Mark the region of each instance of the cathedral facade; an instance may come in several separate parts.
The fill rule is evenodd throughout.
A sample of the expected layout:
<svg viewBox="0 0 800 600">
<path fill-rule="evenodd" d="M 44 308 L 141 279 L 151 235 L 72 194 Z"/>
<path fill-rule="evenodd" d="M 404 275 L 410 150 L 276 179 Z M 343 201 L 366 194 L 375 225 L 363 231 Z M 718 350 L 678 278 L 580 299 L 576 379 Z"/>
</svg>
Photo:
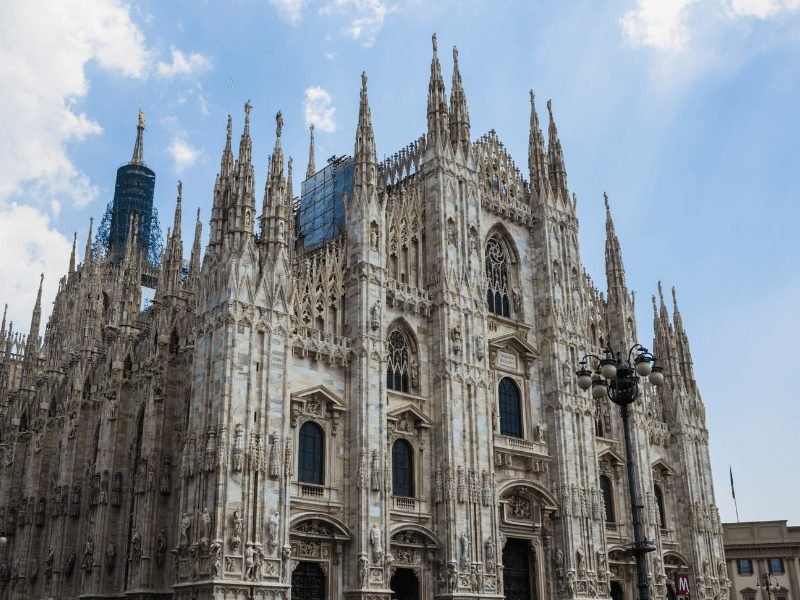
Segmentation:
<svg viewBox="0 0 800 600">
<path fill-rule="evenodd" d="M 546 140 L 532 98 L 527 179 L 493 131 L 473 139 L 456 52 L 449 103 L 434 40 L 425 134 L 384 162 L 378 161 L 364 74 L 355 144 L 341 201 L 341 225 L 320 237 L 292 192 L 291 159 L 284 161 L 280 112 L 261 207 L 257 201 L 247 103 L 238 152 L 234 152 L 231 118 L 214 189 L 208 245 L 202 252 L 199 211 L 189 261 L 183 259 L 180 185 L 174 220 L 157 270 L 140 247 L 139 216 L 131 209 L 123 247 L 100 253 L 88 237 L 81 263 L 74 248 L 41 339 L 41 292 L 27 337 L 15 334 L 3 320 L 0 355 L 0 543 L 0 598 L 359 599 L 508 598 L 513 599 L 636 598 L 634 561 L 625 551 L 633 536 L 622 425 L 616 406 L 579 389 L 575 374 L 582 357 L 611 347 L 623 353 L 637 342 L 633 295 L 626 287 L 621 252 L 609 211 L 606 223 L 607 292 L 601 293 L 581 268 L 575 198 L 568 191 L 565 162 L 550 103 Z M 633 407 L 632 436 L 645 533 L 657 548 L 648 555 L 651 594 L 659 598 L 675 596 L 675 574 L 688 574 L 692 596 L 701 600 L 728 600 L 728 586 L 719 516 L 714 500 L 704 411 L 677 302 L 670 318 L 660 288 L 654 305 L 655 349 L 667 381 L 657 389 L 642 381 L 642 397 Z M 154 301 L 142 311 L 142 281 L 157 281 Z M 312 132 L 307 181 L 316 176 Z"/>
</svg>

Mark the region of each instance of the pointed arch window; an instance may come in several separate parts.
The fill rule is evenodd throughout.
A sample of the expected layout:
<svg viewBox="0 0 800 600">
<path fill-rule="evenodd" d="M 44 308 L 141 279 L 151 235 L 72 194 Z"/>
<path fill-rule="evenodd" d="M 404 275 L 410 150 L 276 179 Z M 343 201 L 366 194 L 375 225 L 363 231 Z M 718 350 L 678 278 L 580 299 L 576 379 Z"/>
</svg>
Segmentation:
<svg viewBox="0 0 800 600">
<path fill-rule="evenodd" d="M 487 241 L 485 252 L 485 264 L 487 283 L 487 307 L 489 312 L 505 317 L 510 317 L 508 255 L 502 243 L 497 238 L 493 237 Z"/>
<path fill-rule="evenodd" d="M 321 485 L 324 483 L 324 433 L 319 425 L 309 420 L 301 426 L 299 436 L 298 463 L 298 482 Z"/>
<path fill-rule="evenodd" d="M 397 328 L 390 333 L 388 338 L 387 367 L 386 378 L 387 376 L 387 389 L 407 393 L 409 392 L 409 344 L 406 335 Z"/>
<path fill-rule="evenodd" d="M 402 439 L 400 439 L 394 442 L 392 449 L 392 481 L 393 495 L 405 497 L 414 497 L 414 485 L 413 466 L 414 462 L 413 449 L 410 443 Z"/>
<path fill-rule="evenodd" d="M 666 529 L 666 516 L 664 499 L 663 492 L 660 486 L 654 484 L 654 495 L 658 513 L 658 521 L 660 529 Z"/>
<path fill-rule="evenodd" d="M 601 474 L 599 482 L 605 510 L 605 522 L 610 523 L 616 523 L 615 514 L 615 509 L 613 497 L 613 490 L 611 480 L 606 476 Z"/>
<path fill-rule="evenodd" d="M 499 403 L 500 431 L 502 435 L 513 437 L 522 438 L 523 434 L 521 396 L 519 388 L 515 382 L 510 378 L 506 377 L 501 380 L 499 386 Z"/>
</svg>

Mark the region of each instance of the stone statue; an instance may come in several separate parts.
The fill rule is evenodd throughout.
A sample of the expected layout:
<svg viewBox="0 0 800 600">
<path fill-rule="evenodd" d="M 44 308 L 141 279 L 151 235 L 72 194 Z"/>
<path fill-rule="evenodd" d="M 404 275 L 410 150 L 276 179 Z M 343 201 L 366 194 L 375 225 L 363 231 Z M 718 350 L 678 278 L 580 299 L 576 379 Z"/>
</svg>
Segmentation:
<svg viewBox="0 0 800 600">
<path fill-rule="evenodd" d="M 191 516 L 188 514 L 184 514 L 181 520 L 180 525 L 180 546 L 186 548 L 189 544 L 189 531 L 191 527 Z"/>
<path fill-rule="evenodd" d="M 369 568 L 369 560 L 365 554 L 360 554 L 358 558 L 358 562 L 359 586 L 362 589 L 366 589 L 368 580 Z"/>
<path fill-rule="evenodd" d="M 268 530 L 270 538 L 273 543 L 277 543 L 279 534 L 280 517 L 279 513 L 276 511 L 271 514 L 269 521 Z"/>
<path fill-rule="evenodd" d="M 221 540 L 214 540 L 210 546 L 210 553 L 212 564 L 213 577 L 219 576 L 221 572 L 221 555 L 222 545 Z"/>
<path fill-rule="evenodd" d="M 131 543 L 130 556 L 132 560 L 137 561 L 141 559 L 142 553 L 142 549 L 141 536 L 137 529 L 133 528 L 131 531 Z"/>
<path fill-rule="evenodd" d="M 245 579 L 251 581 L 255 579 L 254 575 L 255 555 L 255 551 L 252 544 L 248 543 L 245 550 Z"/>
<path fill-rule="evenodd" d="M 108 542 L 106 546 L 105 554 L 105 558 L 106 570 L 109 574 L 113 572 L 115 566 L 116 558 L 117 553 L 115 544 L 112 542 Z"/>
<path fill-rule="evenodd" d="M 85 572 L 89 573 L 92 571 L 93 565 L 94 543 L 91 535 L 90 534 L 85 545 L 84 553 L 83 557 L 82 566 Z"/>
<path fill-rule="evenodd" d="M 462 568 L 466 568 L 468 566 L 470 559 L 470 545 L 471 547 L 469 536 L 465 528 L 460 537 L 459 541 L 461 552 L 461 562 Z"/>
<path fill-rule="evenodd" d="M 201 539 L 206 540 L 210 539 L 211 531 L 211 516 L 207 508 L 203 507 L 201 511 L 200 518 L 200 535 Z"/>
<path fill-rule="evenodd" d="M 381 487 L 381 475 L 380 460 L 378 450 L 372 450 L 371 477 L 371 487 L 372 491 L 380 491 Z"/>
<path fill-rule="evenodd" d="M 485 543 L 485 557 L 487 562 L 494 562 L 496 559 L 496 547 L 494 542 L 493 537 L 490 536 Z"/>
<path fill-rule="evenodd" d="M 156 563 L 158 567 L 163 567 L 166 559 L 167 547 L 168 546 L 166 530 L 162 528 L 159 532 L 156 541 Z"/>
<path fill-rule="evenodd" d="M 382 543 L 381 538 L 382 534 L 380 528 L 374 523 L 371 529 L 369 538 L 372 548 L 374 560 L 376 563 L 380 561 L 383 555 Z"/>
<path fill-rule="evenodd" d="M 240 510 L 235 510 L 232 517 L 233 527 L 233 534 L 230 541 L 231 549 L 237 552 L 241 545 L 241 538 L 243 527 L 243 518 Z"/>
</svg>

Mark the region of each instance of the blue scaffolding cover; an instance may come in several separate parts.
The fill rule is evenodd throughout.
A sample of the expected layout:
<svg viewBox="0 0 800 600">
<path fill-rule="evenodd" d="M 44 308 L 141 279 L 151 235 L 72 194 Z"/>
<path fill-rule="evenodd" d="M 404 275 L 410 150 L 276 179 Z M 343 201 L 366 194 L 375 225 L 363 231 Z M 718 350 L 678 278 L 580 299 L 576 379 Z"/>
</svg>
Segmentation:
<svg viewBox="0 0 800 600">
<path fill-rule="evenodd" d="M 344 194 L 353 195 L 353 159 L 349 155 L 330 159 L 327 166 L 301 184 L 301 197 L 299 209 L 299 237 L 303 252 L 312 249 L 339 235 L 344 228 L 345 215 Z"/>
</svg>

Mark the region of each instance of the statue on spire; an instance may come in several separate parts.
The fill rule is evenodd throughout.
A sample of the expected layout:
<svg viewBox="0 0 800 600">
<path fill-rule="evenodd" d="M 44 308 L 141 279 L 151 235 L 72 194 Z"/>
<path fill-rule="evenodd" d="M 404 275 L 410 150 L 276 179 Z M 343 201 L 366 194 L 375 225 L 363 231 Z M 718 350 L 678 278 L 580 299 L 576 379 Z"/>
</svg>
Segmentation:
<svg viewBox="0 0 800 600">
<path fill-rule="evenodd" d="M 433 32 L 432 39 L 433 52 L 436 53 L 438 48 L 437 41 L 437 34 Z"/>
<path fill-rule="evenodd" d="M 281 136 L 282 128 L 284 123 L 281 110 L 280 109 L 276 115 L 276 135 L 279 139 Z M 313 134 L 313 128 L 312 131 Z"/>
<path fill-rule="evenodd" d="M 253 106 L 248 98 L 244 106 L 245 116 L 245 120 L 249 122 L 250 113 L 253 107 Z"/>
<path fill-rule="evenodd" d="M 365 71 L 362 71 L 361 77 L 362 85 L 362 90 L 366 91 L 367 87 L 367 79 L 368 79 Z"/>
</svg>

